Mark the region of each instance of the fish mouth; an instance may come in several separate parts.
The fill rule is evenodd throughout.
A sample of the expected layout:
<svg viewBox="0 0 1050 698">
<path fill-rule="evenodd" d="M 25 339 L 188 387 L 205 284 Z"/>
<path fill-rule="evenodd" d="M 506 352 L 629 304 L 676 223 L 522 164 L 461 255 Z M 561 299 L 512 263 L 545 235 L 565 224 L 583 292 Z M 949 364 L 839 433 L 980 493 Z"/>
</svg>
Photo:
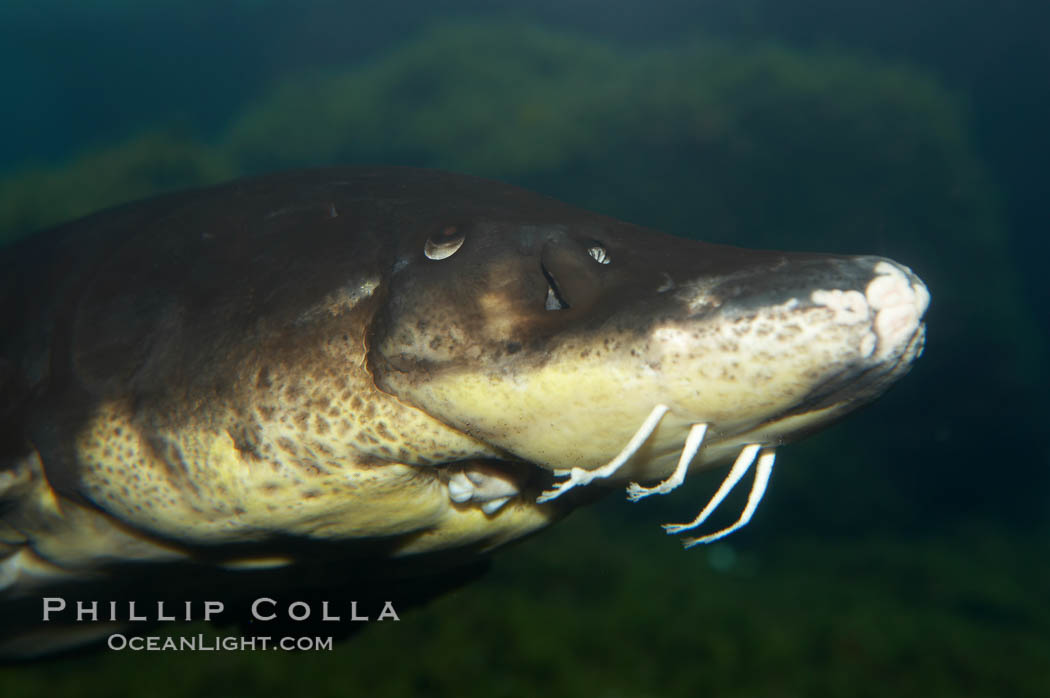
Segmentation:
<svg viewBox="0 0 1050 698">
<path fill-rule="evenodd" d="M 476 458 L 428 467 L 433 468 L 453 507 L 460 509 L 476 507 L 489 517 L 495 517 L 509 504 L 516 502 L 533 505 L 540 494 L 554 483 L 554 474 L 549 470 L 531 462 L 492 458 Z M 572 502 L 566 501 L 566 506 L 575 506 L 579 503 L 574 497 Z M 595 493 L 592 487 L 591 497 Z M 584 495 L 582 490 L 577 494 Z"/>
<path fill-rule="evenodd" d="M 438 469 L 439 478 L 446 490 L 450 501 L 455 505 L 464 507 L 477 506 L 487 515 L 494 515 L 513 499 L 523 495 L 527 491 L 537 475 L 535 468 L 523 463 L 493 459 L 472 459 L 452 463 L 442 466 Z"/>
</svg>

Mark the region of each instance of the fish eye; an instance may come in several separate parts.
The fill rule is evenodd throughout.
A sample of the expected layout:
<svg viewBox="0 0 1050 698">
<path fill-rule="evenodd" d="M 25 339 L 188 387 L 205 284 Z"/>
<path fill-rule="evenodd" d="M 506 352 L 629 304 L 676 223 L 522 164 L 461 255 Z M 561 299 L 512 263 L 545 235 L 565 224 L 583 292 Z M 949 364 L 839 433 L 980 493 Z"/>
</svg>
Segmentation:
<svg viewBox="0 0 1050 698">
<path fill-rule="evenodd" d="M 465 239 L 465 234 L 459 230 L 457 226 L 447 226 L 439 233 L 430 236 L 426 241 L 424 247 L 425 256 L 432 260 L 443 260 L 455 254 L 463 244 Z"/>
<path fill-rule="evenodd" d="M 611 261 L 605 247 L 599 243 L 596 242 L 588 248 L 588 254 L 599 263 L 605 265 L 609 264 Z"/>
</svg>

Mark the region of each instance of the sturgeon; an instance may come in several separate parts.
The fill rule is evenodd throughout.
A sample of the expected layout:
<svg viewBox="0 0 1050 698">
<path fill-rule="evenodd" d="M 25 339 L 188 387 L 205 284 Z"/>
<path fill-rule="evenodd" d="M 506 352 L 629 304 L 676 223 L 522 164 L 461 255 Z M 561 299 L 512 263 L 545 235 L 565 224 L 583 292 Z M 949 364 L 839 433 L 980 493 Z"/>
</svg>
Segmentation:
<svg viewBox="0 0 1050 698">
<path fill-rule="evenodd" d="M 886 258 L 749 250 L 682 239 L 582 210 L 512 186 L 468 176 L 408 168 L 344 169 L 288 172 L 168 195 L 104 212 L 29 238 L 4 250 L 0 273 L 0 605 L 85 583 L 151 576 L 151 585 L 188 565 L 201 586 L 222 570 L 306 569 L 338 582 L 348 567 L 324 562 L 350 559 L 354 570 L 381 568 L 401 559 L 466 561 L 547 526 L 601 492 L 623 486 L 631 500 L 670 493 L 694 470 L 733 462 L 724 483 L 693 521 L 665 526 L 689 545 L 711 541 L 748 522 L 766 486 L 777 446 L 819 429 L 884 392 L 922 351 L 928 292 L 911 270 Z M 745 511 L 729 530 L 692 534 L 751 467 L 756 471 Z"/>
</svg>

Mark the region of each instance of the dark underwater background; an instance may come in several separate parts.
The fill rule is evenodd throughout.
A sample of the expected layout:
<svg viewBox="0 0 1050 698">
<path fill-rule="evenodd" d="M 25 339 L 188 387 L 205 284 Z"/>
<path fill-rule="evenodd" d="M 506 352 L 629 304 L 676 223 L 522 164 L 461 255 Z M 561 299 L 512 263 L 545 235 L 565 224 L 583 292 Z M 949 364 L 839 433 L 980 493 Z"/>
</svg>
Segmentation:
<svg viewBox="0 0 1050 698">
<path fill-rule="evenodd" d="M 770 490 L 750 526 L 717 545 L 684 551 L 657 524 L 692 518 L 725 473 L 697 475 L 672 496 L 632 506 L 617 494 L 527 541 L 500 552 L 486 578 L 404 614 L 400 623 L 375 623 L 331 652 L 102 653 L 0 670 L 1 696 L 524 696 L 1050 696 L 1050 443 L 1047 439 L 1050 191 L 1050 4 L 1042 0 L 666 0 L 419 1 L 368 3 L 331 0 L 182 2 L 15 0 L 0 4 L 0 240 L 7 240 L 124 200 L 261 171 L 333 163 L 412 164 L 503 178 L 588 208 L 683 236 L 747 246 L 886 255 L 912 267 L 932 290 L 926 353 L 911 373 L 877 403 L 813 438 L 780 450 Z M 743 506 L 741 492 L 723 506 L 723 525 Z"/>
</svg>

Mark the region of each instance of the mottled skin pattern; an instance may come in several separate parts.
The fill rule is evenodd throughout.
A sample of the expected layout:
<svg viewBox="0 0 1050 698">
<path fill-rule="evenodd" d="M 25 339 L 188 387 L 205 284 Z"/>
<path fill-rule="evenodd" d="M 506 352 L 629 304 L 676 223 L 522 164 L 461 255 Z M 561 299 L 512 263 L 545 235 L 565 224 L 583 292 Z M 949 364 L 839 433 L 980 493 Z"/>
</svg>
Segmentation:
<svg viewBox="0 0 1050 698">
<path fill-rule="evenodd" d="M 535 499 L 559 470 L 598 468 L 613 458 L 658 403 L 668 413 L 644 444 L 608 482 L 651 481 L 669 476 L 691 425 L 707 424 L 708 435 L 693 467 L 708 467 L 733 457 L 746 443 L 771 448 L 822 426 L 884 391 L 921 351 L 926 290 L 908 269 L 878 258 L 754 251 L 684 240 L 597 215 L 500 183 L 433 171 L 388 168 L 307 171 L 252 179 L 132 204 L 41 234 L 3 252 L 0 270 L 0 530 L 0 599 L 101 574 L 122 563 L 195 561 L 225 567 L 315 564 L 319 543 L 380 568 L 396 557 L 475 555 L 544 527 L 602 489 L 595 484 L 541 505 Z"/>
<path fill-rule="evenodd" d="M 26 319 L 55 323 L 55 328 L 31 326 L 4 349 L 39 386 L 23 420 L 29 443 L 42 454 L 48 480 L 62 501 L 84 502 L 166 545 L 261 541 L 274 534 L 340 539 L 403 535 L 402 553 L 482 542 L 485 548 L 543 526 L 559 508 L 514 501 L 497 517 L 451 503 L 441 490 L 441 473 L 428 465 L 503 454 L 499 448 L 483 443 L 376 388 L 366 366 L 367 334 L 383 292 L 399 225 L 420 226 L 420 246 L 433 225 L 399 213 L 402 201 L 390 198 L 390 179 L 431 178 L 428 173 L 349 173 L 345 180 L 336 173 L 291 175 L 140 204 L 54 232 L 43 244 L 45 255 L 61 254 L 70 241 L 89 240 L 96 249 L 76 249 L 91 258 L 73 261 L 46 313 Z M 37 354 L 18 354 L 18 343 L 39 333 L 51 336 L 50 365 Z M 24 273 L 19 290 L 38 305 L 49 289 Z M 32 470 L 36 458 L 9 459 L 10 472 Z M 32 546 L 60 554 L 62 530 L 57 541 Z M 10 513 L 7 523 L 34 516 L 29 498 L 26 513 Z M 21 259 L 39 254 L 30 244 Z"/>
</svg>

